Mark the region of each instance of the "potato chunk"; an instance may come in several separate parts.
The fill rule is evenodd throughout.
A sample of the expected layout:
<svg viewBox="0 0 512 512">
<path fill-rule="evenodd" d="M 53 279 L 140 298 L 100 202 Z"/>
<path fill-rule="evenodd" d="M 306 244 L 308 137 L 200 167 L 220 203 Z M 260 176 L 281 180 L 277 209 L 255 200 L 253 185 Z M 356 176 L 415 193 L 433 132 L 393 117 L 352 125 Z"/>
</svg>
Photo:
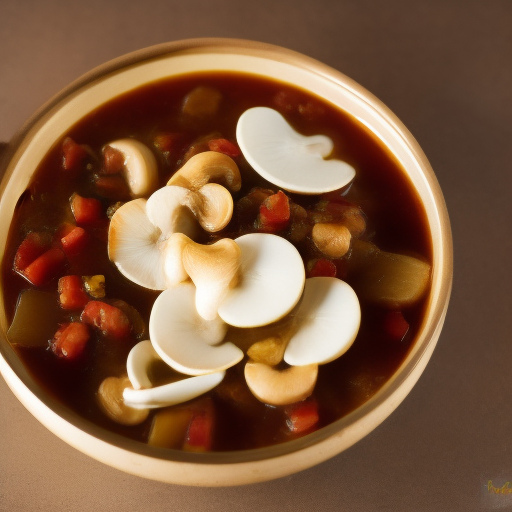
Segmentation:
<svg viewBox="0 0 512 512">
<path fill-rule="evenodd" d="M 427 291 L 429 285 L 431 268 L 428 263 L 413 257 L 380 251 L 374 251 L 367 259 L 354 284 L 354 288 L 359 296 L 365 300 L 389 308 L 400 308 L 410 306 L 422 298 Z"/>
</svg>

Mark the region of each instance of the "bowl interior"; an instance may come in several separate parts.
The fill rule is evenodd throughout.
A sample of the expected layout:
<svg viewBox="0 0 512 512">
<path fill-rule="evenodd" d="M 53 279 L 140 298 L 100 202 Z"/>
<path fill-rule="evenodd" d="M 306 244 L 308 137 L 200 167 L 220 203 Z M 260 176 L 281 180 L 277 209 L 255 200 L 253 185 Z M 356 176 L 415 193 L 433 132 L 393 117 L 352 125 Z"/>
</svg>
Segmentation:
<svg viewBox="0 0 512 512">
<path fill-rule="evenodd" d="M 400 122 L 381 102 L 345 76 L 313 60 L 282 49 L 240 41 L 220 41 L 216 40 L 164 45 L 116 60 L 90 73 L 64 91 L 47 105 L 29 122 L 18 137 L 1 188 L 0 213 L 0 243 L 4 248 L 17 200 L 27 187 L 39 163 L 54 144 L 81 118 L 114 97 L 164 77 L 209 70 L 242 72 L 260 75 L 299 86 L 312 92 L 351 114 L 390 150 L 401 165 L 423 202 L 432 238 L 433 254 L 432 290 L 423 326 L 413 347 L 397 372 L 371 400 L 346 417 L 295 443 L 245 453 L 219 454 L 198 457 L 137 447 L 130 440 L 119 439 L 92 426 L 55 403 L 41 391 L 22 367 L 5 340 L 1 344 L 0 370 L 19 398 L 40 421 L 72 445 L 100 460 L 142 476 L 178 483 L 209 485 L 244 483 L 273 478 L 306 468 L 343 450 L 365 435 L 386 418 L 407 394 L 421 374 L 437 341 L 447 307 L 451 283 L 451 242 L 448 218 L 441 192 L 428 162 L 415 140 Z M 7 329 L 3 304 L 0 304 L 0 326 L 3 334 Z M 221 463 L 222 469 L 211 469 Z"/>
</svg>

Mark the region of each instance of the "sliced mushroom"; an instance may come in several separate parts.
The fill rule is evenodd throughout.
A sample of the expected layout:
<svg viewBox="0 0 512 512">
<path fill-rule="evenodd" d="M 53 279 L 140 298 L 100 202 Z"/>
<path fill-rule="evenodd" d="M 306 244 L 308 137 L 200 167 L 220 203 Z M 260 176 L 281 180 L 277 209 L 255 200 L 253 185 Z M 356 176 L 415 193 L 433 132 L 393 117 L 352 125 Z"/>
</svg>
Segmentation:
<svg viewBox="0 0 512 512">
<path fill-rule="evenodd" d="M 322 253 L 330 258 L 341 258 L 347 253 L 350 247 L 351 235 L 349 230 L 345 225 L 337 223 L 317 223 L 313 226 L 312 233 L 312 239 L 315 245 Z"/>
<path fill-rule="evenodd" d="M 138 140 L 127 138 L 129 139 L 122 139 L 111 142 L 107 145 L 121 152 L 124 158 L 124 171 L 131 192 L 131 196 L 135 198 L 146 196 L 153 192 L 158 187 L 158 169 L 156 160 L 150 149 Z"/>
<path fill-rule="evenodd" d="M 129 352 L 127 360 L 127 371 L 130 382 L 134 390 L 139 390 L 145 388 L 151 388 L 152 384 L 148 374 L 148 370 L 153 363 L 161 359 L 153 347 L 150 340 L 145 340 L 136 344 Z"/>
<path fill-rule="evenodd" d="M 222 153 L 211 151 L 207 151 L 198 154 L 189 159 L 184 166 L 177 171 L 169 180 L 167 185 L 174 185 L 183 187 L 192 190 L 198 190 L 209 182 L 220 183 L 235 193 L 241 188 L 241 176 L 237 165 L 232 158 Z"/>
<path fill-rule="evenodd" d="M 108 254 L 109 258 L 123 275 L 135 283 L 150 289 L 165 289 L 167 284 L 164 270 L 160 245 L 163 237 L 161 230 L 150 221 L 146 212 L 146 200 L 141 198 L 126 203 L 117 209 L 110 222 L 108 238 Z"/>
<path fill-rule="evenodd" d="M 307 279 L 302 300 L 297 309 L 291 314 L 295 321 L 295 332 L 292 336 L 285 351 L 284 360 L 287 364 L 294 365 L 323 364 L 331 361 L 342 355 L 349 349 L 356 337 L 359 329 L 361 316 L 359 301 L 353 289 L 346 283 L 337 278 L 327 277 L 316 277 Z"/>
<path fill-rule="evenodd" d="M 289 242 L 283 238 L 272 234 L 253 233 L 239 237 L 235 241 L 241 250 L 240 280 L 237 286 L 231 288 L 218 310 L 220 317 L 229 324 L 238 327 L 253 327 L 265 325 L 278 320 L 288 314 L 298 302 L 302 294 L 305 278 L 305 271 L 302 259 L 296 248 Z"/>
<path fill-rule="evenodd" d="M 177 186 L 166 186 L 153 193 L 147 201 L 141 198 L 126 203 L 116 210 L 110 222 L 108 244 L 108 256 L 116 265 L 123 275 L 139 285 L 152 289 L 162 290 L 174 283 L 176 277 L 172 267 L 167 267 L 171 274 L 168 278 L 165 273 L 166 251 L 173 251 L 167 247 L 167 241 L 172 234 L 178 232 L 194 237 L 198 230 L 197 221 L 210 232 L 222 229 L 230 220 L 233 209 L 233 202 L 230 194 L 223 186 L 209 183 L 196 192 Z"/>
<path fill-rule="evenodd" d="M 228 293 L 238 282 L 238 276 L 241 260 L 241 250 L 237 243 L 231 239 L 224 238 L 211 245 L 203 245 L 192 242 L 184 246 L 182 260 L 184 268 L 196 287 L 195 304 L 198 312 L 205 320 L 212 320 L 217 317 L 219 307 Z"/>
<path fill-rule="evenodd" d="M 97 396 L 99 404 L 106 415 L 115 422 L 125 425 L 136 425 L 145 421 L 149 413 L 148 409 L 133 408 L 125 404 L 123 397 L 123 391 L 131 386 L 128 377 L 108 377 L 100 385 Z"/>
<path fill-rule="evenodd" d="M 200 375 L 222 371 L 238 363 L 243 357 L 243 352 L 231 343 L 218 344 L 223 340 L 227 330 L 227 325 L 218 317 L 209 321 L 202 318 L 197 311 L 195 304 L 195 297 L 196 289 L 192 283 L 187 282 L 163 291 L 154 303 L 149 322 L 150 338 L 156 351 L 167 364 L 177 371 L 189 375 Z"/>
<path fill-rule="evenodd" d="M 324 135 L 318 135 L 307 137 L 300 134 L 293 129 L 278 111 L 265 107 L 255 107 L 244 112 L 238 121 L 236 135 L 239 146 L 246 159 L 259 174 L 275 185 L 291 192 L 307 194 L 319 194 L 342 188 L 351 182 L 355 176 L 355 169 L 343 161 L 334 159 L 325 160 L 333 150 L 333 141 Z"/>
<path fill-rule="evenodd" d="M 123 393 L 124 404 L 136 409 L 150 409 L 166 407 L 182 403 L 197 397 L 209 391 L 215 387 L 221 382 L 225 375 L 225 371 L 216 372 L 184 379 L 152 388 L 135 390 L 126 387 Z"/>
<path fill-rule="evenodd" d="M 256 398 L 262 402 L 271 405 L 288 405 L 302 400 L 310 396 L 316 383 L 318 372 L 318 365 L 314 364 L 303 366 L 292 366 L 284 370 L 279 370 L 262 363 L 252 362 L 248 362 L 245 367 L 245 378 L 249 388 Z"/>
</svg>

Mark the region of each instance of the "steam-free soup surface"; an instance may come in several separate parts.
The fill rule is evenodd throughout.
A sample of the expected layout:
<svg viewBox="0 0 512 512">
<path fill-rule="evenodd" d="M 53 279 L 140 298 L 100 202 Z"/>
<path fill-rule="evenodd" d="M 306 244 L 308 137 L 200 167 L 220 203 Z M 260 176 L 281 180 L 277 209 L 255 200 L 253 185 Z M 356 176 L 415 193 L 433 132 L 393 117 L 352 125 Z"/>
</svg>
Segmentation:
<svg viewBox="0 0 512 512">
<path fill-rule="evenodd" d="M 13 319 L 20 294 L 29 288 L 48 293 L 50 306 L 43 308 L 29 308 L 23 322 L 39 325 L 52 314 L 54 325 L 41 330 L 40 343 L 14 343 L 17 352 L 36 380 L 53 396 L 85 418 L 107 429 L 142 442 L 147 442 L 155 411 L 138 426 L 123 426 L 109 419 L 98 406 L 97 391 L 104 378 L 125 374 L 127 353 L 145 335 L 143 326 L 119 343 L 94 333 L 81 357 L 71 361 L 57 356 L 49 347 L 52 335 L 63 324 L 79 319 L 80 311 L 68 312 L 59 307 L 58 278 L 65 275 L 105 276 L 106 298 L 122 300 L 138 312 L 147 327 L 152 305 L 159 293 L 141 287 L 124 278 L 109 259 L 107 253 L 108 207 L 127 199 L 125 190 L 110 189 L 102 183 L 103 147 L 113 140 L 132 137 L 146 144 L 157 156 L 160 187 L 193 153 L 209 149 L 208 140 L 226 140 L 236 148 L 236 121 L 247 108 L 265 105 L 280 111 L 296 130 L 306 135 L 323 134 L 331 137 L 335 145 L 333 157 L 346 161 L 356 169 L 356 178 L 350 186 L 337 193 L 343 204 L 354 205 L 364 213 L 366 228 L 343 258 L 326 258 L 312 245 L 310 233 L 297 243 L 309 276 L 332 272 L 361 292 L 362 325 L 353 346 L 341 358 L 320 367 L 318 380 L 310 401 L 314 401 L 319 420 L 310 428 L 295 433 L 290 425 L 290 411 L 285 407 L 272 407 L 259 402 L 247 388 L 243 370 L 249 356 L 228 371 L 223 383 L 195 402 L 207 405 L 215 412 L 211 450 L 234 450 L 255 448 L 283 442 L 322 427 L 342 417 L 369 399 L 394 373 L 406 356 L 420 327 L 425 306 L 425 297 L 410 306 L 396 308 L 365 300 L 365 288 L 368 284 L 357 270 L 365 247 L 374 247 L 393 254 L 410 255 L 427 262 L 431 260 L 430 237 L 423 208 L 403 171 L 392 156 L 369 131 L 347 114 L 297 88 L 253 76 L 223 73 L 210 73 L 185 76 L 155 83 L 120 97 L 96 110 L 73 127 L 66 136 L 89 150 L 75 170 L 63 170 L 63 140 L 58 141 L 40 165 L 29 187 L 18 202 L 3 263 L 3 288 L 8 319 Z M 55 234 L 65 223 L 76 224 L 69 205 L 73 194 L 100 200 L 104 221 L 86 229 L 89 235 L 86 250 L 63 263 L 62 274 L 39 286 L 33 286 L 13 268 L 15 253 L 30 232 Z M 258 176 L 240 154 L 233 156 L 242 173 L 242 190 L 233 194 L 235 213 L 229 225 L 220 233 L 203 236 L 202 244 L 260 229 L 255 223 L 254 211 L 245 209 L 243 200 L 255 186 L 278 194 L 279 189 Z M 195 115 L 194 108 L 186 99 L 198 86 L 216 91 L 218 104 L 212 111 Z M 319 202 L 330 203 L 333 196 L 303 196 L 285 193 L 289 200 L 305 209 L 311 217 Z M 240 331 L 232 329 L 227 338 L 235 340 Z M 276 234 L 289 237 L 289 226 Z M 158 378 L 167 379 L 165 367 Z M 247 340 L 239 345 L 247 352 Z"/>
</svg>

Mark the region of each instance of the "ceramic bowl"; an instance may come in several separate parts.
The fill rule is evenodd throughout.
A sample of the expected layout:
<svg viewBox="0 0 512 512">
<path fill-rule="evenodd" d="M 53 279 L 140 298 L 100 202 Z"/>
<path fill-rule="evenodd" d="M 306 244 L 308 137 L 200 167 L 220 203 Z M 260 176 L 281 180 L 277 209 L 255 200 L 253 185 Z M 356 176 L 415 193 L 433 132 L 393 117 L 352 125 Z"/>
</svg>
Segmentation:
<svg viewBox="0 0 512 512">
<path fill-rule="evenodd" d="M 423 201 L 432 238 L 433 254 L 432 290 L 428 302 L 425 319 L 415 342 L 407 357 L 389 381 L 368 401 L 345 417 L 305 437 L 272 447 L 238 452 L 197 454 L 155 448 L 124 438 L 95 426 L 57 402 L 42 389 L 25 369 L 6 339 L 6 318 L 0 303 L 0 371 L 15 395 L 42 424 L 72 446 L 98 460 L 129 473 L 160 481 L 180 484 L 212 486 L 245 484 L 277 478 L 308 468 L 338 454 L 365 436 L 389 416 L 411 390 L 423 371 L 436 345 L 447 309 L 452 279 L 452 246 L 449 220 L 441 190 L 427 159 L 415 139 L 391 111 L 369 92 L 341 73 L 308 57 L 282 48 L 244 40 L 198 39 L 168 43 L 135 52 L 102 65 L 74 82 L 45 105 L 29 120 L 4 151 L 4 176 L 0 191 L 0 247 L 5 247 L 9 227 L 17 200 L 26 188 L 38 164 L 56 140 L 61 138 L 77 121 L 92 110 L 120 94 L 161 78 L 197 71 L 222 70 L 253 73 L 301 86 L 352 114 L 386 145 L 400 163 Z"/>
</svg>

